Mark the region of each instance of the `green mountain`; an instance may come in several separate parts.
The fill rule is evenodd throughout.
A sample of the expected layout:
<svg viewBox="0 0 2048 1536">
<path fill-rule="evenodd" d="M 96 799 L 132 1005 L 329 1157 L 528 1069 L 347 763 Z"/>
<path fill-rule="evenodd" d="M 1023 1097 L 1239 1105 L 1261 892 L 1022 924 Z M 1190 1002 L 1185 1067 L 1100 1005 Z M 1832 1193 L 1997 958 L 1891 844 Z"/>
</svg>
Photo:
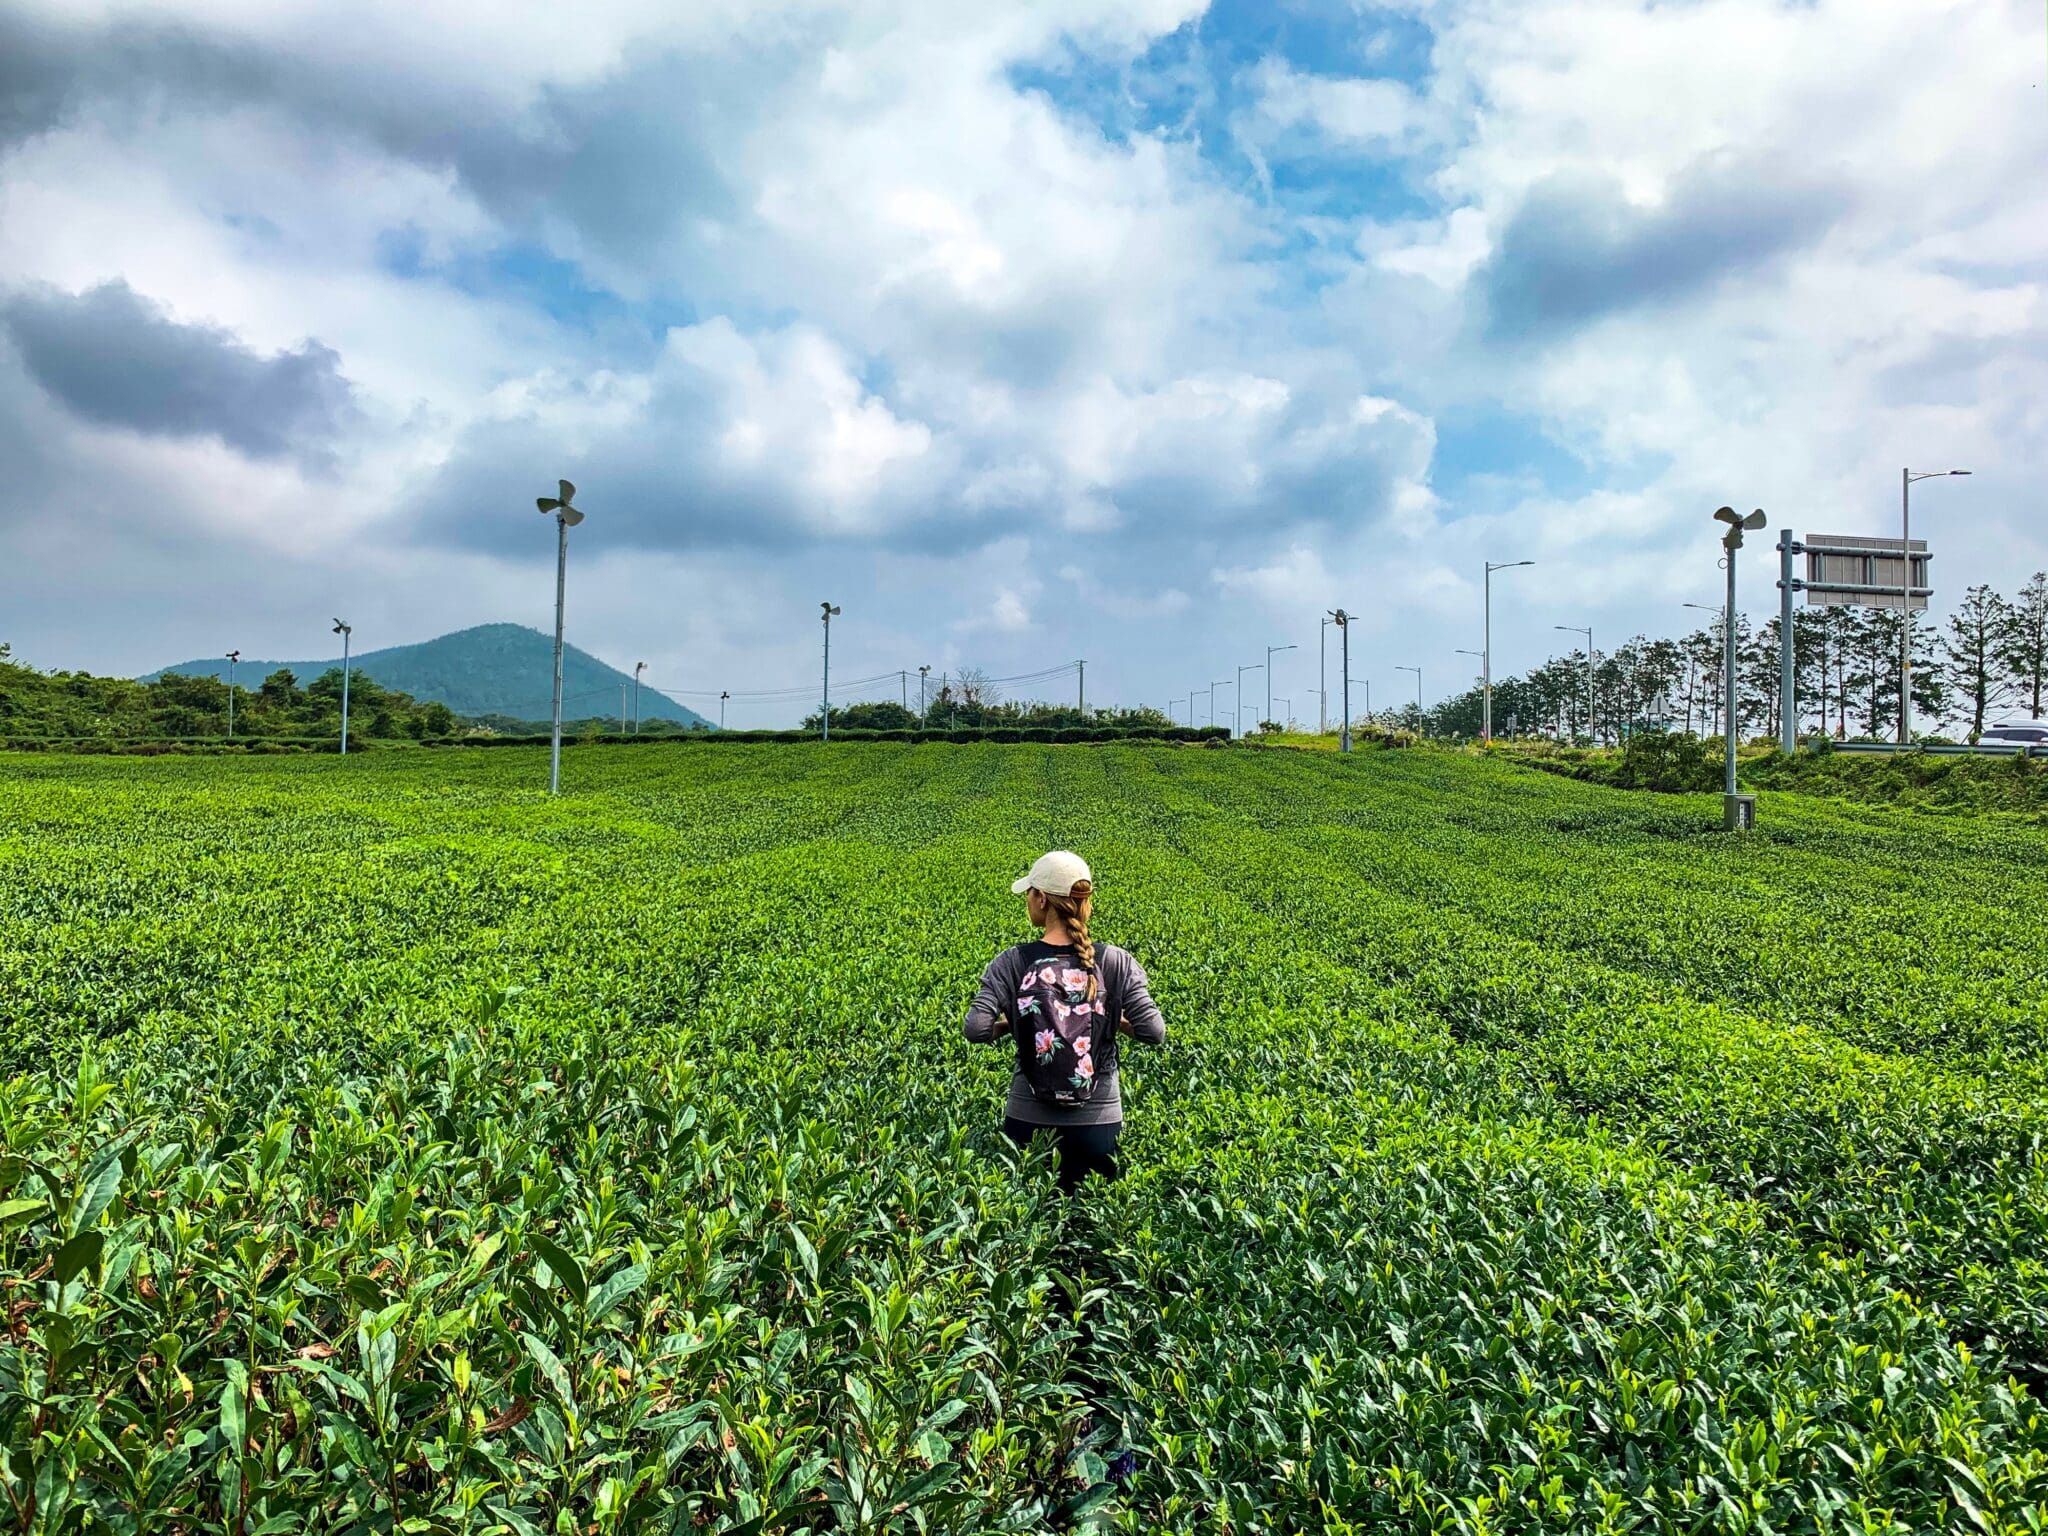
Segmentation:
<svg viewBox="0 0 2048 1536">
<path fill-rule="evenodd" d="M 551 711 L 552 637 L 520 624 L 494 623 L 462 630 L 420 643 L 356 653 L 349 658 L 352 671 L 423 702 L 440 701 L 461 716 L 506 716 L 527 721 L 547 721 Z M 573 645 L 564 645 L 564 718 L 617 717 L 622 683 L 630 706 L 632 677 Z M 236 683 L 251 689 L 280 667 L 293 672 L 302 685 L 342 663 L 338 658 L 282 661 L 244 659 L 235 668 Z M 709 724 L 699 715 L 649 688 L 641 689 L 641 718 L 671 720 L 684 725 Z M 228 664 L 223 657 L 177 663 L 141 679 L 149 682 L 165 673 L 226 678 Z"/>
</svg>

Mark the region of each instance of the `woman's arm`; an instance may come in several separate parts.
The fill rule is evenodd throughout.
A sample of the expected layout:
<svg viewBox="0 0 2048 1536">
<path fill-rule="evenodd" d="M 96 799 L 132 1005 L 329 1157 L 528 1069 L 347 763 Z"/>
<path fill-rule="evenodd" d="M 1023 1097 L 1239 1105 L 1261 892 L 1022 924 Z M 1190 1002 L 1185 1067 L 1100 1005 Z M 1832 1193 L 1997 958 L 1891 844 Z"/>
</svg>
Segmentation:
<svg viewBox="0 0 2048 1536">
<path fill-rule="evenodd" d="M 1124 990 L 1123 1012 L 1118 1023 L 1119 1031 L 1143 1043 L 1160 1044 L 1165 1040 L 1166 1028 L 1162 1013 L 1149 991 L 1149 980 L 1142 966 L 1132 957 L 1127 957 L 1128 975 Z"/>
<path fill-rule="evenodd" d="M 969 1042 L 983 1044 L 1010 1038 L 1010 1028 L 1006 1010 L 1015 995 L 1018 977 L 1015 949 L 999 954 L 986 968 L 976 996 L 968 1008 L 962 1027 L 964 1036 Z"/>
</svg>

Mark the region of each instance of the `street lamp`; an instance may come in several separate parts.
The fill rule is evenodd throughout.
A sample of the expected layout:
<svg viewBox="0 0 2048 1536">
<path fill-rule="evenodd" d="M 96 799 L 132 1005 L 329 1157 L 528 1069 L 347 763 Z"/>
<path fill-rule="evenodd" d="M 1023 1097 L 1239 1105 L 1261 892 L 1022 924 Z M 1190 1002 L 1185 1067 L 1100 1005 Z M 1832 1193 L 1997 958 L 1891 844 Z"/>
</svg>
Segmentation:
<svg viewBox="0 0 2048 1536">
<path fill-rule="evenodd" d="M 1395 670 L 1407 670 L 1413 672 L 1417 679 L 1417 701 L 1418 713 L 1422 711 L 1423 701 L 1423 692 L 1422 669 L 1418 666 L 1412 666 L 1396 664 Z"/>
<path fill-rule="evenodd" d="M 1912 704 L 1910 692 L 1911 666 L 1911 639 L 1913 623 L 1912 594 L 1912 554 L 1910 546 L 1910 486 L 1923 479 L 1970 475 L 1971 471 L 1964 469 L 1936 472 L 1915 472 L 1902 468 L 1902 612 L 1900 666 L 1900 685 L 1901 689 L 1899 739 L 1900 746 L 1910 746 L 1910 721 Z"/>
<path fill-rule="evenodd" d="M 1215 725 L 1215 712 L 1213 696 L 1214 687 L 1226 685 L 1229 680 L 1217 680 L 1209 685 L 1208 690 L 1209 700 L 1210 726 Z"/>
<path fill-rule="evenodd" d="M 1724 650 L 1725 660 L 1724 829 L 1741 830 L 1747 825 L 1737 791 L 1737 685 L 1735 623 L 1736 601 L 1736 554 L 1742 546 L 1744 531 L 1755 531 L 1765 526 L 1766 516 L 1760 508 L 1743 517 L 1725 505 L 1714 512 L 1713 517 L 1729 526 L 1722 540 L 1725 553 L 1726 597 L 1724 620 Z"/>
<path fill-rule="evenodd" d="M 921 728 L 926 724 L 928 717 L 927 690 L 930 666 L 926 664 L 919 667 L 920 679 L 920 702 L 919 719 Z"/>
<path fill-rule="evenodd" d="M 543 514 L 552 516 L 558 525 L 558 550 L 553 657 L 553 689 L 551 719 L 550 794 L 558 794 L 561 741 L 561 720 L 563 685 L 563 624 L 566 562 L 567 530 L 584 520 L 584 514 L 572 505 L 575 488 L 571 482 L 560 480 L 558 497 L 537 497 L 537 507 Z"/>
<path fill-rule="evenodd" d="M 1585 635 L 1587 651 L 1588 699 L 1588 717 L 1587 721 L 1589 741 L 1596 743 L 1593 644 L 1593 630 L 1591 626 L 1552 625 L 1555 630 Z"/>
<path fill-rule="evenodd" d="M 821 600 L 821 617 L 824 628 L 823 669 L 823 707 L 821 715 L 821 740 L 829 742 L 829 673 L 830 621 L 832 617 L 840 614 L 842 609 Z"/>
<path fill-rule="evenodd" d="M 1278 701 L 1283 707 L 1282 715 L 1276 716 L 1272 715 L 1269 708 L 1269 717 L 1284 727 L 1291 722 L 1291 698 L 1282 697 Z"/>
<path fill-rule="evenodd" d="M 640 707 L 640 698 L 641 676 L 647 665 L 643 660 L 637 663 L 634 671 L 633 714 L 632 732 L 635 736 L 640 733 L 641 716 Z"/>
<path fill-rule="evenodd" d="M 1340 752 L 1349 753 L 1352 749 L 1349 702 L 1348 632 L 1353 616 L 1343 609 L 1329 611 L 1328 619 L 1340 628 L 1342 695 L 1343 717 L 1340 728 Z"/>
<path fill-rule="evenodd" d="M 1280 652 L 1298 648 L 1298 645 L 1291 644 L 1282 646 L 1266 646 L 1266 679 L 1267 701 L 1265 718 L 1269 720 L 1274 718 L 1272 708 L 1273 703 L 1271 657 Z"/>
<path fill-rule="evenodd" d="M 228 664 L 228 697 L 227 720 L 227 738 L 232 742 L 234 725 L 235 681 L 235 668 L 241 654 L 238 649 L 225 653 Z"/>
<path fill-rule="evenodd" d="M 1494 571 L 1534 565 L 1533 561 L 1524 560 L 1513 562 L 1485 562 L 1483 613 L 1483 654 L 1482 659 L 1483 695 L 1482 740 L 1490 743 L 1492 736 L 1490 650 L 1490 581 Z"/>
<path fill-rule="evenodd" d="M 1333 621 L 1327 614 L 1320 622 L 1319 629 L 1319 735 L 1327 732 L 1327 708 L 1326 641 L 1327 629 Z"/>
<path fill-rule="evenodd" d="M 1246 670 L 1264 670 L 1264 663 L 1237 666 L 1234 687 L 1234 723 L 1236 736 L 1241 739 L 1243 735 L 1242 726 L 1242 673 Z"/>
<path fill-rule="evenodd" d="M 722 690 L 720 696 L 720 705 L 719 726 L 720 730 L 724 730 L 726 723 L 726 703 L 730 696 L 729 691 Z"/>
<path fill-rule="evenodd" d="M 334 621 L 333 632 L 342 636 L 344 645 L 340 755 L 346 755 L 348 746 L 349 688 L 350 666 L 349 662 L 352 627 L 337 617 Z"/>
</svg>

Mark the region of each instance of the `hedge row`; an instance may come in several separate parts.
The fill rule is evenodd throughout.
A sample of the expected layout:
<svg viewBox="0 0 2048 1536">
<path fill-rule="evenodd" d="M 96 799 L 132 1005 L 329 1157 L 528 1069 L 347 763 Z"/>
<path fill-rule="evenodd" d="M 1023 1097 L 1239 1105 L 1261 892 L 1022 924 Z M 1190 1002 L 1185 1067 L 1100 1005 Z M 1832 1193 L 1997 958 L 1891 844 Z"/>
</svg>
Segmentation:
<svg viewBox="0 0 2048 1536">
<path fill-rule="evenodd" d="M 278 737 L 109 738 L 0 737 L 0 751 L 45 752 L 104 755 L 177 755 L 227 753 L 263 755 L 337 751 L 337 738 Z M 846 729 L 833 732 L 833 741 L 1054 743 L 1159 742 L 1204 743 L 1229 739 L 1228 727 L 1127 730 L 1114 728 L 990 727 L 952 731 Z M 816 733 L 803 731 L 732 730 L 637 736 L 617 733 L 569 735 L 564 738 L 577 744 L 662 745 L 683 742 L 746 743 L 815 741 Z M 510 747 L 547 745 L 552 738 L 542 735 L 463 736 L 373 741 L 351 736 L 351 745 L 356 751 L 411 747 Z"/>
<path fill-rule="evenodd" d="M 1168 727 L 1146 730 L 1131 730 L 1106 727 L 992 727 L 951 730 L 919 730 L 835 729 L 830 740 L 837 742 L 984 742 L 1083 744 L 1114 742 L 1204 742 L 1230 739 L 1228 726 L 1192 728 Z M 792 730 L 727 730 L 651 736 L 610 733 L 575 737 L 576 742 L 649 746 L 682 743 L 800 743 L 818 740 L 817 732 Z M 422 746 L 527 746 L 549 743 L 548 735 L 427 739 Z"/>
<path fill-rule="evenodd" d="M 224 737 L 148 738 L 100 737 L 0 737 L 0 751 L 104 755 L 185 755 L 229 752 L 266 755 L 337 751 L 339 739 L 335 736 L 307 737 L 237 737 L 231 740 Z M 418 744 L 410 739 L 370 742 L 352 735 L 351 746 L 356 750 Z"/>
</svg>

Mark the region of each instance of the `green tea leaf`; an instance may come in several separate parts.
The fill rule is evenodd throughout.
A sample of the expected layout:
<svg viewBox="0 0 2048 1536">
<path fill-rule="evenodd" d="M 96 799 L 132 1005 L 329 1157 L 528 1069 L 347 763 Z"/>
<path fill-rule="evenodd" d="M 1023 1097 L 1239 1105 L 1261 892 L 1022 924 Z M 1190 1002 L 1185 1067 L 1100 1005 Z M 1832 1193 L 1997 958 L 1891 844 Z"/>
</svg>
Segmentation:
<svg viewBox="0 0 2048 1536">
<path fill-rule="evenodd" d="M 117 1156 L 108 1159 L 91 1173 L 71 1214 L 71 1225 L 74 1233 L 84 1231 L 94 1226 L 115 1197 L 123 1178 L 122 1166 Z"/>
<path fill-rule="evenodd" d="M 104 1249 L 105 1235 L 102 1231 L 94 1230 L 79 1234 L 61 1246 L 54 1257 L 51 1277 L 60 1284 L 67 1284 L 84 1271 L 97 1265 Z"/>
<path fill-rule="evenodd" d="M 618 1271 L 599 1284 L 589 1297 L 588 1314 L 592 1322 L 600 1320 L 624 1299 L 642 1287 L 648 1278 L 649 1270 L 644 1264 L 634 1263 Z"/>
<path fill-rule="evenodd" d="M 588 1299 L 588 1288 L 583 1269 L 579 1262 L 551 1239 L 542 1234 L 534 1233 L 526 1237 L 526 1244 L 547 1267 L 556 1282 L 564 1286 L 580 1305 Z"/>
<path fill-rule="evenodd" d="M 10 1230 L 17 1227 L 27 1225 L 48 1208 L 47 1202 L 36 1199 L 15 1199 L 0 1203 L 0 1231 Z"/>
<path fill-rule="evenodd" d="M 521 1333 L 521 1344 L 543 1378 L 564 1404 L 573 1408 L 575 1403 L 568 1374 L 561 1360 L 546 1343 L 531 1333 Z"/>
</svg>

